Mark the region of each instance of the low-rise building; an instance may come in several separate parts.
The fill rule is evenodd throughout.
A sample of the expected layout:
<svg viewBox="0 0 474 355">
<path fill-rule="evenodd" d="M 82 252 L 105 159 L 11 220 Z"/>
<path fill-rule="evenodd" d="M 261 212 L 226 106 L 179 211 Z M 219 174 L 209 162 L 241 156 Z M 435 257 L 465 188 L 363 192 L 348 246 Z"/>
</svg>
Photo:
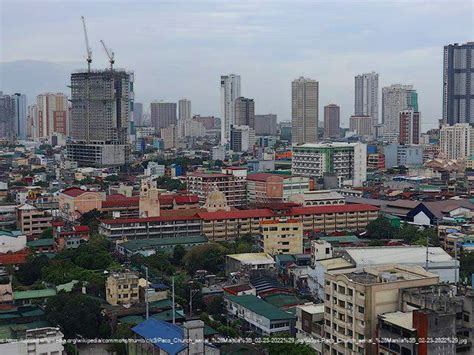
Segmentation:
<svg viewBox="0 0 474 355">
<path fill-rule="evenodd" d="M 5 354 L 17 354 L 40 355 L 46 354 L 57 355 L 65 353 L 63 344 L 64 336 L 59 328 L 47 327 L 41 328 L 27 329 L 15 340 L 10 339 L 10 342 L 3 342 L 0 345 L 0 353 Z"/>
<path fill-rule="evenodd" d="M 304 206 L 335 205 L 341 205 L 345 204 L 345 198 L 339 192 L 332 190 L 317 190 L 313 191 L 308 191 L 301 194 L 294 195 L 289 198 L 289 201 L 300 204 Z"/>
<path fill-rule="evenodd" d="M 247 272 L 253 270 L 270 270 L 275 268 L 275 262 L 272 256 L 266 253 L 242 253 L 240 254 L 231 254 L 226 256 L 226 275 L 236 272 Z"/>
<path fill-rule="evenodd" d="M 26 235 L 19 231 L 14 231 L 0 230 L 0 254 L 9 253 L 13 253 L 22 250 L 26 247 Z"/>
<path fill-rule="evenodd" d="M 262 251 L 271 255 L 282 254 L 303 254 L 303 227 L 301 222 L 289 219 L 276 219 L 278 220 L 266 221 L 261 221 L 261 233 L 259 239 L 259 246 Z"/>
<path fill-rule="evenodd" d="M 189 249 L 195 246 L 208 243 L 208 239 L 204 236 L 192 236 L 188 237 L 175 238 L 173 237 L 169 238 L 137 239 L 126 241 L 116 244 L 116 251 L 123 255 L 129 257 L 136 254 L 140 254 L 144 256 L 149 256 L 159 252 L 172 253 L 175 246 L 182 245 L 185 249 Z"/>
<path fill-rule="evenodd" d="M 242 323 L 242 329 L 251 331 L 255 334 L 262 336 L 273 336 L 287 333 L 294 334 L 294 329 L 296 318 L 293 314 L 283 311 L 262 299 L 252 295 L 246 295 L 238 296 L 226 295 L 225 300 L 227 307 L 227 313 L 232 318 L 239 319 Z"/>
<path fill-rule="evenodd" d="M 137 303 L 139 302 L 139 284 L 138 282 L 139 278 L 136 273 L 128 272 L 121 273 L 113 273 L 107 277 L 106 284 L 106 299 L 108 303 L 112 305 L 125 304 L 125 305 Z"/>
</svg>

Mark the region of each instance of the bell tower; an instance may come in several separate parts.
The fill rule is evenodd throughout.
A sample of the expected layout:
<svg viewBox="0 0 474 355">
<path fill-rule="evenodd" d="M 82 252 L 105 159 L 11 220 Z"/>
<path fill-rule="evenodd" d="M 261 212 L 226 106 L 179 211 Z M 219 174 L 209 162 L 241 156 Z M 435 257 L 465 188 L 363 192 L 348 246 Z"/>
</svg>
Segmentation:
<svg viewBox="0 0 474 355">
<path fill-rule="evenodd" d="M 160 213 L 159 192 L 156 186 L 156 182 L 148 180 L 143 180 L 140 187 L 139 210 L 139 218 L 154 217 L 159 217 Z"/>
</svg>

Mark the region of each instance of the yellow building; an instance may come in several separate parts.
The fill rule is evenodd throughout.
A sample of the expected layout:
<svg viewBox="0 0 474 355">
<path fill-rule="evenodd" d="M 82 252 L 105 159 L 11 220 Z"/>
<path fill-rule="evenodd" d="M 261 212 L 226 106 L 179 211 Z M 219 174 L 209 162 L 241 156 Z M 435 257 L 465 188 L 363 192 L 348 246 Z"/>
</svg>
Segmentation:
<svg viewBox="0 0 474 355">
<path fill-rule="evenodd" d="M 286 220 L 282 219 L 277 219 L 270 221 L 263 221 L 260 223 L 261 233 L 259 241 L 262 251 L 271 255 L 282 254 L 303 254 L 303 226 L 302 222 L 291 219 Z"/>
<path fill-rule="evenodd" d="M 109 275 L 106 281 L 106 299 L 108 303 L 112 305 L 125 304 L 134 304 L 139 302 L 139 277 L 135 273 L 129 272 L 125 272 L 123 273 L 114 273 Z"/>
</svg>

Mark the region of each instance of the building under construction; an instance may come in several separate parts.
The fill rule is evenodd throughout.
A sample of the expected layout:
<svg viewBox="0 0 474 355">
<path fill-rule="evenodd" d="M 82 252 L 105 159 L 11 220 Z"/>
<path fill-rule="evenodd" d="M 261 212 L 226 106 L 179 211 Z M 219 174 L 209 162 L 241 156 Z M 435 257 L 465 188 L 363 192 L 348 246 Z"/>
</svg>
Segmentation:
<svg viewBox="0 0 474 355">
<path fill-rule="evenodd" d="M 129 127 L 131 112 L 133 108 L 133 74 L 122 70 L 93 70 L 75 73 L 71 74 L 71 99 L 72 103 L 71 114 L 71 140 L 67 145 L 67 152 L 68 158 L 82 166 L 94 166 L 98 167 L 123 165 L 129 161 Z"/>
</svg>

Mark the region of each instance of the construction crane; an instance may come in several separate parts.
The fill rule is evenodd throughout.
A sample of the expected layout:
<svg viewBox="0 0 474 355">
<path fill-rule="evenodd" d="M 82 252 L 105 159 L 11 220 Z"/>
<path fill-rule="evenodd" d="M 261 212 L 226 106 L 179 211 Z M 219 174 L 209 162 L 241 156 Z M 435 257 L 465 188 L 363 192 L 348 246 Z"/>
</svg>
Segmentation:
<svg viewBox="0 0 474 355">
<path fill-rule="evenodd" d="M 87 30 L 84 16 L 81 16 L 83 27 L 84 34 L 85 38 L 86 48 L 87 54 L 88 72 L 90 72 L 90 68 L 92 60 L 92 51 L 89 45 Z"/>
<path fill-rule="evenodd" d="M 113 71 L 114 57 L 114 52 L 108 49 L 103 40 L 100 40 L 101 43 L 109 59 L 111 72 Z"/>
</svg>

